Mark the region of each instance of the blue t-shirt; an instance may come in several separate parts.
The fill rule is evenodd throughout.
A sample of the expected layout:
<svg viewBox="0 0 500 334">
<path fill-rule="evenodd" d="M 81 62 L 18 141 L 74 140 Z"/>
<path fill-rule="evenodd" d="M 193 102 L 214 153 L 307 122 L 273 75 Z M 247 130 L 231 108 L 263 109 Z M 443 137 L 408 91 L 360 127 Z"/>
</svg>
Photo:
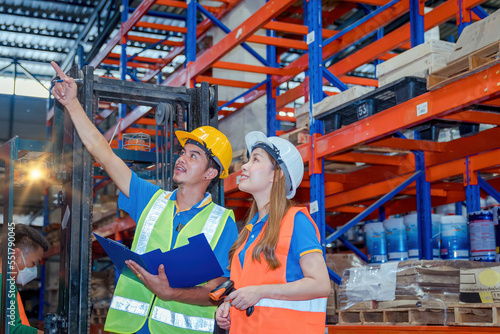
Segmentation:
<svg viewBox="0 0 500 334">
<path fill-rule="evenodd" d="M 303 278 L 304 276 L 299 261 L 302 256 L 312 251 L 322 252 L 322 248 L 318 239 L 313 223 L 306 215 L 299 211 L 294 218 L 294 226 L 286 266 L 286 278 L 287 282 L 293 282 Z M 252 228 L 246 243 L 239 255 L 239 259 L 243 267 L 246 252 L 248 248 L 258 237 L 266 223 L 268 218 L 267 214 L 261 221 L 257 222 L 258 214 L 256 214 L 251 221 Z M 260 261 L 265 261 L 262 257 Z"/>
<path fill-rule="evenodd" d="M 130 199 L 121 192 L 119 194 L 118 207 L 128 213 L 133 220 L 137 223 L 142 213 L 151 199 L 160 187 L 138 177 L 136 173 L 132 172 L 129 189 Z M 215 248 L 214 253 L 220 265 L 224 272 L 223 277 L 229 277 L 230 275 L 228 268 L 228 254 L 230 249 L 238 236 L 237 226 L 232 218 L 228 217 L 226 224 Z M 178 234 L 177 227 L 180 224 L 186 225 L 189 221 L 212 201 L 211 195 L 207 193 L 204 199 L 188 210 L 177 212 L 177 206 L 174 206 L 174 213 L 172 239 L 172 245 L 174 245 Z M 149 333 L 147 320 L 146 323 L 138 333 L 142 334 Z M 176 201 L 176 189 L 171 195 L 170 200 Z"/>
</svg>

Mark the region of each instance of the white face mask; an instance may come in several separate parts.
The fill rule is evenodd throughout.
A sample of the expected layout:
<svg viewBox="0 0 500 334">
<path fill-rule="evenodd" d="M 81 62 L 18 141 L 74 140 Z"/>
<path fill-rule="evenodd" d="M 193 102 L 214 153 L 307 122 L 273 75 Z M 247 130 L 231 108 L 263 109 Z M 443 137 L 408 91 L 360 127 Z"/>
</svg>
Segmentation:
<svg viewBox="0 0 500 334">
<path fill-rule="evenodd" d="M 23 285 L 23 286 L 37 277 L 38 271 L 37 273 L 37 268 L 36 266 L 27 268 L 26 263 L 23 255 L 21 252 L 21 256 L 23 260 L 25 267 L 24 269 L 19 271 L 16 279 L 16 283 L 19 284 Z"/>
</svg>

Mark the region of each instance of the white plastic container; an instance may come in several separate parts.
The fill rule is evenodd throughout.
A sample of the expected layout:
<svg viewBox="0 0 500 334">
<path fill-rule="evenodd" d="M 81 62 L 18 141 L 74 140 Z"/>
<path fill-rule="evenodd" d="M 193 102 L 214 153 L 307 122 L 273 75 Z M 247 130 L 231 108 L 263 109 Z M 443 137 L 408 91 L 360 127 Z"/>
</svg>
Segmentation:
<svg viewBox="0 0 500 334">
<path fill-rule="evenodd" d="M 404 217 L 404 222 L 406 229 L 409 259 L 419 259 L 420 255 L 418 241 L 418 218 L 417 214 L 409 214 Z M 433 254 L 433 259 L 440 259 L 440 231 L 441 215 L 435 214 L 431 214 L 432 224 L 432 229 L 431 233 Z"/>
<path fill-rule="evenodd" d="M 386 241 L 385 234 L 385 230 L 382 222 L 373 222 L 371 223 L 366 223 L 364 226 L 364 230 L 366 238 L 366 242 L 368 257 L 368 263 L 384 263 L 388 261 L 387 254 Z"/>
<path fill-rule="evenodd" d="M 403 261 L 408 259 L 408 250 L 406 233 L 406 229 L 403 218 L 393 218 L 384 220 L 383 225 L 385 229 L 387 249 L 388 261 Z"/>
<path fill-rule="evenodd" d="M 433 259 L 440 259 L 440 253 L 441 231 L 441 221 L 442 215 L 437 214 L 433 214 L 431 215 L 432 223 L 432 237 L 433 255 Z"/>
<path fill-rule="evenodd" d="M 470 212 L 468 215 L 470 243 L 470 252 L 471 260 L 486 262 L 495 262 L 496 258 L 496 232 L 492 211 L 478 211 L 476 212 Z"/>
<path fill-rule="evenodd" d="M 408 251 L 408 259 L 419 259 L 419 255 L 418 233 L 418 214 L 410 214 L 405 216 L 404 217 L 404 222 L 406 230 L 407 243 Z"/>
<path fill-rule="evenodd" d="M 441 216 L 441 258 L 454 260 L 457 259 L 469 259 L 469 252 L 470 246 L 467 222 L 465 217 L 456 215 L 450 216 Z"/>
</svg>

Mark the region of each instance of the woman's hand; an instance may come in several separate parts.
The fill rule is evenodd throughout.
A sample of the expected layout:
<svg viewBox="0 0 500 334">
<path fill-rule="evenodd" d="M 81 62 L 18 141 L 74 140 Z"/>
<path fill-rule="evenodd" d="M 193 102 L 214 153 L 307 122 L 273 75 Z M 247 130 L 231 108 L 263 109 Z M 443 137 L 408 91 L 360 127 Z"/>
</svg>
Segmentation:
<svg viewBox="0 0 500 334">
<path fill-rule="evenodd" d="M 251 306 L 255 305 L 258 302 L 264 297 L 265 291 L 266 286 L 246 286 L 248 287 L 243 287 L 233 292 L 226 297 L 225 301 L 230 301 L 232 306 L 233 306 L 240 310 L 245 310 Z"/>
<path fill-rule="evenodd" d="M 229 302 L 225 302 L 219 306 L 216 311 L 215 318 L 219 327 L 222 329 L 229 330 L 231 325 L 230 318 L 230 313 L 229 313 L 231 305 Z"/>
<path fill-rule="evenodd" d="M 78 102 L 76 97 L 77 95 L 77 87 L 75 82 L 73 78 L 68 77 L 60 67 L 52 60 L 51 64 L 57 74 L 63 82 L 56 82 L 52 89 L 52 93 L 57 100 L 62 104 L 66 106 L 73 102 Z"/>
</svg>

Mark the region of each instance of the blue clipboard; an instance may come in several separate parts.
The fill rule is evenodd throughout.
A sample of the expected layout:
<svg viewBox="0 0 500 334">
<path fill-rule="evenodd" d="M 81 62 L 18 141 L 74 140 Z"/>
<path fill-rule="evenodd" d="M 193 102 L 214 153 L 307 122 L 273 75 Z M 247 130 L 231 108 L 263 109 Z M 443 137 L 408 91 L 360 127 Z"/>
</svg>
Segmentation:
<svg viewBox="0 0 500 334">
<path fill-rule="evenodd" d="M 94 233 L 97 240 L 120 272 L 122 274 L 136 281 L 141 282 L 125 264 L 125 260 L 133 260 L 145 269 L 152 274 L 157 275 L 159 265 L 164 264 L 165 272 L 171 287 L 176 288 L 183 288 L 192 287 L 207 281 L 221 276 L 223 271 L 204 234 L 199 234 L 188 239 L 190 244 L 164 252 L 158 249 L 140 255 L 132 251 L 122 244 L 110 239 L 104 238 Z"/>
</svg>

